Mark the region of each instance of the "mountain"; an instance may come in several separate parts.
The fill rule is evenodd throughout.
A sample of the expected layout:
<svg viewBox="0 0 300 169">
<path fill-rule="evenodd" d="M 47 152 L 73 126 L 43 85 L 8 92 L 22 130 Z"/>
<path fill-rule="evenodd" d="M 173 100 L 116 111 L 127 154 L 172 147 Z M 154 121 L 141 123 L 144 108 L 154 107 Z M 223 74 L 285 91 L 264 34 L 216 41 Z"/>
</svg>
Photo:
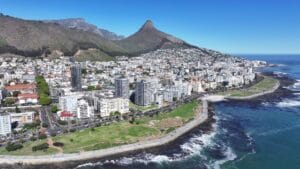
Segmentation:
<svg viewBox="0 0 300 169">
<path fill-rule="evenodd" d="M 97 34 L 86 31 L 75 29 L 71 29 L 63 27 L 58 24 L 54 23 L 47 23 L 40 21 L 33 21 L 20 19 L 4 15 L 0 15 L 0 53 L 11 53 L 24 56 L 39 56 L 46 53 L 48 54 L 54 51 L 60 51 L 64 53 L 64 55 L 72 55 L 76 53 L 80 49 L 84 49 L 95 48 L 106 54 L 110 55 L 114 55 L 126 53 L 126 50 L 125 50 L 113 42 L 104 38 Z"/>
<path fill-rule="evenodd" d="M 151 20 L 147 20 L 145 24 L 139 29 L 139 31 L 125 39 L 119 41 L 115 41 L 118 45 L 125 49 L 130 53 L 141 53 L 150 51 L 163 48 L 187 47 L 195 47 L 191 45 L 182 40 L 175 37 L 166 33 L 160 31 L 156 28 Z"/>
<path fill-rule="evenodd" d="M 197 48 L 182 40 L 160 31 L 154 27 L 153 23 L 149 20 L 133 35 L 121 40 L 108 40 L 113 38 L 108 38 L 109 35 L 115 36 L 114 34 L 108 31 L 102 31 L 95 26 L 86 22 L 82 19 L 68 19 L 56 21 L 41 21 L 25 20 L 1 14 L 0 15 L 0 56 L 7 53 L 16 55 L 33 57 L 40 56 L 59 56 L 63 55 L 68 56 L 75 56 L 80 60 L 85 59 L 98 60 L 111 60 L 115 56 L 124 55 L 133 56 L 158 49 L 167 48 Z"/>
<path fill-rule="evenodd" d="M 100 35 L 105 38 L 109 40 L 120 40 L 125 38 L 124 36 L 118 35 L 114 33 L 104 29 L 99 28 L 96 26 L 87 22 L 82 18 L 71 18 L 69 19 L 51 20 L 43 20 L 43 22 L 50 23 L 56 23 L 64 27 L 68 28 L 75 29 L 92 32 Z"/>
</svg>

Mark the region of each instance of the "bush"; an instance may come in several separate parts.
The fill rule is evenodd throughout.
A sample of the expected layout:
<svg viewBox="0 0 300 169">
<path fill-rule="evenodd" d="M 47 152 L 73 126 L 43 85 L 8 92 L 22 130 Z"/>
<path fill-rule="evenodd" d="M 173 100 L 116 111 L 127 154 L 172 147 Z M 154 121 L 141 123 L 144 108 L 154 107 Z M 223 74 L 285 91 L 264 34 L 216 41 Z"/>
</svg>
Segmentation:
<svg viewBox="0 0 300 169">
<path fill-rule="evenodd" d="M 75 132 L 77 130 L 73 129 L 68 130 L 71 132 Z"/>
<path fill-rule="evenodd" d="M 57 105 L 52 105 L 51 108 L 51 112 L 53 113 L 57 113 L 58 109 Z"/>
<path fill-rule="evenodd" d="M 35 137 L 31 137 L 30 140 L 32 141 L 36 141 L 38 139 Z"/>
<path fill-rule="evenodd" d="M 46 143 L 45 143 L 35 146 L 32 147 L 32 151 L 36 152 L 35 151 L 43 150 L 47 150 L 49 147 L 50 146 Z"/>
<path fill-rule="evenodd" d="M 61 125 L 67 125 L 67 121 L 58 120 L 58 123 Z"/>
<path fill-rule="evenodd" d="M 47 137 L 47 135 L 45 134 L 39 134 L 38 139 L 46 139 Z"/>
<path fill-rule="evenodd" d="M 22 144 L 12 143 L 8 143 L 6 147 L 4 148 L 8 151 L 15 151 L 19 149 L 22 149 L 23 147 L 23 145 Z"/>
<path fill-rule="evenodd" d="M 63 147 L 64 145 L 64 143 L 60 142 L 57 142 L 53 143 L 54 146 L 59 147 Z"/>
<path fill-rule="evenodd" d="M 30 129 L 28 130 L 33 129 L 34 129 L 40 125 L 40 121 L 37 121 L 33 123 L 24 124 L 23 129 Z"/>
<path fill-rule="evenodd" d="M 42 125 L 43 128 L 48 128 L 50 126 L 48 124 L 44 123 Z"/>
</svg>

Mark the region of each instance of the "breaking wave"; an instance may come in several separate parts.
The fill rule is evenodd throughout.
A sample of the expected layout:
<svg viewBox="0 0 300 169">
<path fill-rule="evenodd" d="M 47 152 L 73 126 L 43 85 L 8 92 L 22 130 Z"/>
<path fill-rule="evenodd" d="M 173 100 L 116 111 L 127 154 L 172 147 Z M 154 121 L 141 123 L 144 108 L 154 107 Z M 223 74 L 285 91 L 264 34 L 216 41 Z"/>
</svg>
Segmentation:
<svg viewBox="0 0 300 169">
<path fill-rule="evenodd" d="M 276 106 L 281 108 L 292 107 L 300 107 L 300 100 L 285 99 L 284 100 L 278 103 L 277 104 Z"/>
</svg>

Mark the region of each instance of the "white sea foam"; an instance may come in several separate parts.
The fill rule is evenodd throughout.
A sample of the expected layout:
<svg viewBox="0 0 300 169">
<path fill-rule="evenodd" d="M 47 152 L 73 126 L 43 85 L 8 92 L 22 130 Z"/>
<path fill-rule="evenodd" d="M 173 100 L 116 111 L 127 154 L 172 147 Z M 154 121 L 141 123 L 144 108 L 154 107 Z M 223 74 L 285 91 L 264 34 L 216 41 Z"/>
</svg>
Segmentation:
<svg viewBox="0 0 300 169">
<path fill-rule="evenodd" d="M 283 107 L 281 108 L 288 107 L 300 107 L 300 100 L 285 99 L 284 100 L 276 104 L 278 105 L 275 106 L 279 107 Z"/>
<path fill-rule="evenodd" d="M 194 155 L 202 155 L 200 154 L 204 147 L 206 147 L 210 146 L 214 144 L 213 139 L 217 132 L 217 123 L 216 123 L 214 124 L 213 125 L 213 129 L 211 132 L 203 134 L 196 134 L 189 139 L 184 144 L 180 145 L 181 151 L 182 152 L 175 154 L 171 154 L 170 156 L 159 154 L 161 155 L 157 155 L 149 153 L 144 153 L 136 155 L 129 157 L 123 157 L 119 159 L 113 160 L 108 160 L 103 162 L 89 163 L 77 166 L 77 168 L 79 168 L 87 166 L 95 166 L 107 164 L 117 164 L 123 166 L 129 165 L 135 163 L 141 163 L 145 164 L 152 163 L 160 163 L 176 161 L 180 161 L 188 158 Z"/>
<path fill-rule="evenodd" d="M 286 75 L 288 73 L 277 71 L 275 71 L 274 74 L 279 75 Z"/>
<path fill-rule="evenodd" d="M 201 135 L 200 137 L 196 135 L 193 137 L 187 142 L 180 146 L 182 150 L 186 153 L 190 154 L 191 155 L 199 154 L 203 148 L 209 146 L 213 144 L 213 139 L 216 134 L 215 129 L 216 131 L 216 124 L 214 127 L 214 132 L 213 132 L 206 134 Z"/>
<path fill-rule="evenodd" d="M 227 147 L 227 148 L 224 154 L 226 157 L 226 158 L 219 160 L 213 162 L 212 164 L 208 165 L 208 168 L 211 169 L 220 169 L 222 164 L 226 163 L 226 162 L 235 160 L 237 157 L 237 156 L 234 152 L 230 147 Z"/>
</svg>

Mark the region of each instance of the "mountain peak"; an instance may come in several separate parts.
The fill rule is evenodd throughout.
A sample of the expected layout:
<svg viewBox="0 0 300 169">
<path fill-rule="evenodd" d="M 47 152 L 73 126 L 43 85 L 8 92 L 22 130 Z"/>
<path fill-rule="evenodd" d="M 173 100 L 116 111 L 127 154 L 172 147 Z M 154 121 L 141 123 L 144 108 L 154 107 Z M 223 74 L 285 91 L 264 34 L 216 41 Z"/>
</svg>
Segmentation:
<svg viewBox="0 0 300 169">
<path fill-rule="evenodd" d="M 156 29 L 154 26 L 153 22 L 151 20 L 147 20 L 143 26 L 142 26 L 141 30 L 155 29 Z"/>
</svg>

